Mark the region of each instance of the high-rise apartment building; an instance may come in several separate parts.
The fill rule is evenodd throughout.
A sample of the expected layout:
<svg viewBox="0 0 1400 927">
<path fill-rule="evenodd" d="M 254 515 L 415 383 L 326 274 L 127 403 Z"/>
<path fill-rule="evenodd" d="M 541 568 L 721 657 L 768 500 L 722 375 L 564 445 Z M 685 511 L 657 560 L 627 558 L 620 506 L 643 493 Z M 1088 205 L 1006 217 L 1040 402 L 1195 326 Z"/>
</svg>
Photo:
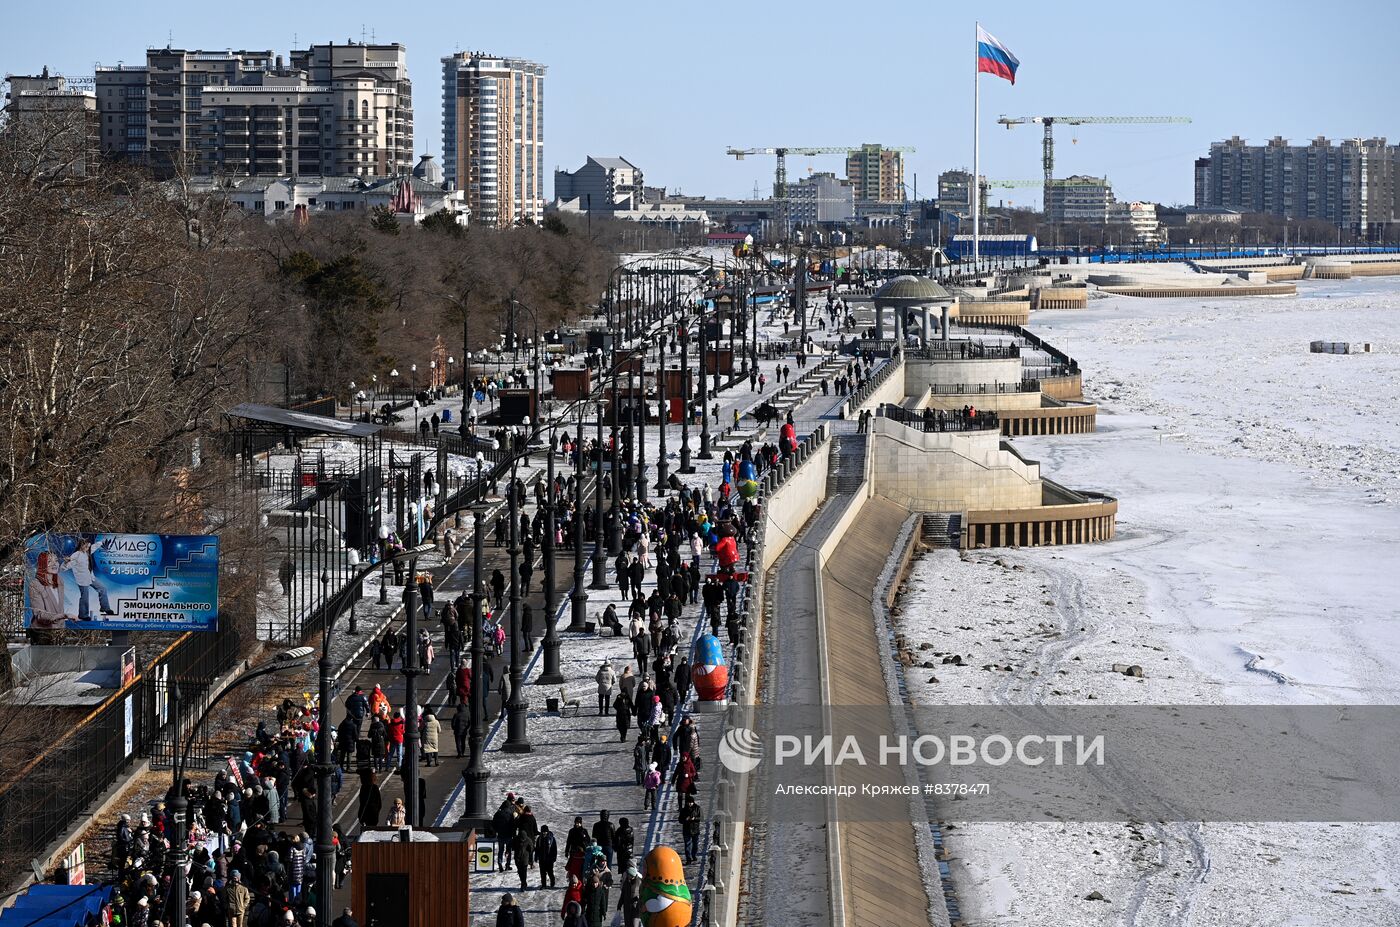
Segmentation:
<svg viewBox="0 0 1400 927">
<path fill-rule="evenodd" d="M 1211 145 L 1209 157 L 1195 161 L 1195 204 L 1199 207 L 1223 207 L 1245 213 L 1262 213 L 1295 220 L 1320 219 L 1361 235 L 1400 219 L 1400 146 L 1387 144 L 1386 138 L 1346 139 L 1335 145 L 1322 136 L 1305 145 L 1295 146 L 1278 136 L 1261 146 L 1251 146 L 1237 136 Z"/>
<path fill-rule="evenodd" d="M 1102 225 L 1108 223 L 1115 200 L 1111 186 L 1106 178 L 1075 175 L 1053 182 L 1045 191 L 1045 210 L 1048 221 L 1054 224 L 1081 224 Z"/>
<path fill-rule="evenodd" d="M 885 148 L 878 144 L 865 144 L 848 153 L 846 171 L 858 203 L 878 202 L 883 203 L 895 203 L 904 201 L 904 168 L 901 152 Z"/>
<path fill-rule="evenodd" d="M 943 171 L 938 178 L 937 206 L 940 210 L 963 216 L 970 216 L 972 211 L 972 175 L 970 171 L 959 169 Z"/>
<path fill-rule="evenodd" d="M 72 81 L 62 75 L 51 74 L 46 66 L 40 75 L 7 75 L 4 131 L 25 133 L 34 144 L 47 150 L 47 155 L 39 155 L 56 170 L 68 174 L 83 174 L 98 155 L 98 121 L 95 96 L 91 89 L 91 79 Z"/>
<path fill-rule="evenodd" d="M 384 176 L 407 172 L 413 165 L 411 88 L 403 45 L 327 44 L 291 52 L 290 68 L 269 50 L 209 52 L 168 49 L 149 50 L 145 67 L 98 67 L 96 80 L 102 151 L 106 154 L 149 165 L 160 176 L 169 175 L 179 164 L 194 172 L 241 174 L 302 174 Z"/>
<path fill-rule="evenodd" d="M 504 228 L 522 221 L 540 222 L 544 213 L 544 65 L 522 59 L 489 55 L 478 52 L 462 52 L 443 58 L 443 169 L 448 182 L 465 191 L 474 221 Z"/>
<path fill-rule="evenodd" d="M 787 186 L 788 200 L 788 221 L 797 226 L 811 226 L 827 223 L 844 223 L 855 217 L 855 204 L 852 185 L 829 172 L 817 172 Z"/>
</svg>

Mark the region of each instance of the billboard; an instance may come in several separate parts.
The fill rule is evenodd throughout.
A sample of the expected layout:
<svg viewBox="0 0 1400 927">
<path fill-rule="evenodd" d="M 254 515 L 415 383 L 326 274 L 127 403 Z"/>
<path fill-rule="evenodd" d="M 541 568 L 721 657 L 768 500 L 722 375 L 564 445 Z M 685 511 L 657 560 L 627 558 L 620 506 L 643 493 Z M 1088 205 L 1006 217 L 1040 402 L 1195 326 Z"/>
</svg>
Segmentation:
<svg viewBox="0 0 1400 927">
<path fill-rule="evenodd" d="M 24 626 L 35 629 L 211 631 L 218 628 L 218 538 L 214 536 L 48 532 L 32 536 L 26 543 L 24 596 Z"/>
</svg>

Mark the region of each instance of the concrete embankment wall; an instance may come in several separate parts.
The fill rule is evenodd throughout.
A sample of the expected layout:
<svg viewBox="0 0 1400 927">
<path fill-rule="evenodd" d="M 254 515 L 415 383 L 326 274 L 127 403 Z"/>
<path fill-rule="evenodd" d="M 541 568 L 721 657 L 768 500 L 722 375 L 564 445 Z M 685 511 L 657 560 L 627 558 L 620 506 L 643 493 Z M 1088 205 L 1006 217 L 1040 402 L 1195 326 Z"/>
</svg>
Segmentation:
<svg viewBox="0 0 1400 927">
<path fill-rule="evenodd" d="M 762 555 L 762 566 L 765 571 L 778 559 L 791 541 L 815 512 L 825 497 L 832 442 L 826 440 L 772 493 L 764 499 L 764 541 Z"/>
<path fill-rule="evenodd" d="M 1002 384 L 1017 385 L 1023 380 L 1022 359 L 1018 357 L 1004 358 L 976 358 L 945 360 L 924 360 L 913 358 L 906 360 L 902 387 L 907 395 L 915 395 L 925 391 L 931 386 L 947 386 L 989 384 Z"/>
<path fill-rule="evenodd" d="M 1000 431 L 966 432 L 924 432 L 878 416 L 872 420 L 868 455 L 871 492 L 904 506 L 909 512 L 1020 509 L 1040 506 L 1043 494 L 1039 467 L 1001 449 Z"/>
</svg>

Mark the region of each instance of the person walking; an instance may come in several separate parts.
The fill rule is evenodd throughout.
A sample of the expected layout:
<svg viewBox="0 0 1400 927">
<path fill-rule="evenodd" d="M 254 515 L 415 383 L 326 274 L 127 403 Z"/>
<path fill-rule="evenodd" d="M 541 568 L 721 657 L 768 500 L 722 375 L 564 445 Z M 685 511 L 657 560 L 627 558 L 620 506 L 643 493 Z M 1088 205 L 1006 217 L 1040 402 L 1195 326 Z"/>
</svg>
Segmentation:
<svg viewBox="0 0 1400 927">
<path fill-rule="evenodd" d="M 684 843 L 684 856 L 687 864 L 697 861 L 699 857 L 699 840 L 702 824 L 701 810 L 697 802 L 694 794 L 686 794 L 680 814 Z"/>
<path fill-rule="evenodd" d="M 497 911 L 495 923 L 497 927 L 526 927 L 522 912 L 513 895 L 507 892 L 502 898 L 501 904 Z"/>
<path fill-rule="evenodd" d="M 620 742 L 626 743 L 630 729 L 632 716 L 632 703 L 625 691 L 619 691 L 612 705 L 615 715 L 615 723 L 620 736 Z"/>
<path fill-rule="evenodd" d="M 539 868 L 540 888 L 556 888 L 555 870 L 558 854 L 558 850 L 556 838 L 546 825 L 542 825 L 538 836 L 535 842 L 535 855 L 537 864 Z"/>
<path fill-rule="evenodd" d="M 528 871 L 533 863 L 535 847 L 533 835 L 525 827 L 517 826 L 511 842 L 514 863 L 522 891 L 528 890 Z"/>
<path fill-rule="evenodd" d="M 601 849 L 609 869 L 614 864 L 614 839 L 617 827 L 611 823 L 608 810 L 601 810 L 598 821 L 592 827 L 592 837 Z"/>
<path fill-rule="evenodd" d="M 431 767 L 440 765 L 438 757 L 441 725 L 439 720 L 430 708 L 426 708 L 421 718 L 423 752 L 425 765 Z"/>
<path fill-rule="evenodd" d="M 605 658 L 594 676 L 597 684 L 598 706 L 598 712 L 600 716 L 608 714 L 611 704 L 613 689 L 616 683 L 616 674 L 609 660 Z"/>
<path fill-rule="evenodd" d="M 470 728 L 470 723 L 467 700 L 463 699 L 459 701 L 451 721 L 456 750 L 456 757 L 461 759 L 465 756 Z"/>
<path fill-rule="evenodd" d="M 640 927 L 642 909 L 641 894 L 642 880 L 636 867 L 630 865 L 624 868 L 624 874 L 619 887 L 619 896 L 617 908 L 622 914 L 622 927 Z"/>
<path fill-rule="evenodd" d="M 617 869 L 625 870 L 631 867 L 633 858 L 636 836 L 628 818 L 624 817 L 620 820 L 613 837 L 613 845 L 617 855 Z"/>
<path fill-rule="evenodd" d="M 652 808 L 656 802 L 657 791 L 661 784 L 662 776 L 657 765 L 654 761 L 649 766 L 643 780 L 644 794 L 644 810 Z"/>
<path fill-rule="evenodd" d="M 401 710 L 395 709 L 391 719 L 387 722 L 386 727 L 388 734 L 389 751 L 388 762 L 391 768 L 396 768 L 402 764 L 403 750 L 406 723 Z"/>
</svg>

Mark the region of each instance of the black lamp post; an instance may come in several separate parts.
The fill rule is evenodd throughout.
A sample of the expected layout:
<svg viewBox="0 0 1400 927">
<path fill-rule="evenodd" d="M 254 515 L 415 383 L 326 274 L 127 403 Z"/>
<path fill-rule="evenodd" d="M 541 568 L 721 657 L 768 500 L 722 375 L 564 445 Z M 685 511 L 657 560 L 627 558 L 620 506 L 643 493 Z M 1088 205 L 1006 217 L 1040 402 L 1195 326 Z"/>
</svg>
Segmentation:
<svg viewBox="0 0 1400 927">
<path fill-rule="evenodd" d="M 639 398 L 629 390 L 632 400 L 629 417 L 629 437 L 632 433 L 632 419 L 637 419 L 636 433 L 638 437 L 634 444 L 636 461 L 635 478 L 635 491 L 634 496 L 638 503 L 645 503 L 647 499 L 647 485 L 645 473 L 646 466 L 645 457 L 647 402 L 645 379 L 646 353 L 640 355 Z M 629 371 L 628 379 L 630 386 L 631 376 Z"/>
<path fill-rule="evenodd" d="M 584 631 L 585 627 L 588 596 L 585 586 L 584 525 L 583 521 L 584 505 L 584 477 L 583 412 L 587 401 L 581 400 L 578 404 L 579 416 L 576 436 L 575 485 L 575 509 L 573 522 L 574 546 L 574 566 L 573 589 L 571 596 L 571 616 L 568 631 Z"/>
<path fill-rule="evenodd" d="M 547 472 L 545 511 L 545 528 L 542 546 L 544 561 L 544 617 L 546 630 L 543 643 L 544 663 L 543 670 L 536 684 L 559 685 L 565 682 L 560 669 L 560 640 L 557 629 L 555 583 L 556 579 L 555 546 L 554 542 L 556 522 L 555 470 L 554 457 L 556 443 L 555 424 L 551 418 L 549 430 L 549 445 L 546 452 Z"/>
<path fill-rule="evenodd" d="M 669 324 L 662 328 L 659 344 L 658 372 L 659 446 L 657 465 L 657 479 L 656 488 L 659 493 L 665 493 L 669 467 L 667 456 L 667 426 L 669 415 L 667 391 L 666 346 L 669 334 Z"/>
<path fill-rule="evenodd" d="M 380 544 L 380 569 L 381 579 L 378 603 L 382 605 L 388 603 L 387 592 L 387 564 L 389 559 L 387 551 L 387 539 L 389 531 L 387 526 L 380 525 L 378 532 Z"/>
<path fill-rule="evenodd" d="M 480 502 L 473 507 L 473 523 L 474 529 L 472 610 L 471 669 L 469 752 L 469 764 L 463 772 L 465 805 L 463 819 L 465 824 L 483 822 L 489 818 L 487 810 L 487 786 L 491 775 L 484 762 L 485 724 L 487 690 L 484 675 L 483 611 L 485 597 L 483 576 L 484 564 L 484 519 L 486 506 Z"/>
<path fill-rule="evenodd" d="M 607 547 L 609 556 L 616 556 L 621 550 L 620 517 L 621 491 L 621 471 L 619 466 L 620 436 L 618 425 L 618 418 L 620 401 L 617 386 L 616 365 L 614 357 L 613 368 L 613 393 L 611 407 L 612 433 L 611 464 L 611 503 L 607 517 L 608 539 Z"/>
<path fill-rule="evenodd" d="M 680 364 L 682 381 L 683 413 L 681 435 L 680 472 L 687 474 L 696 472 L 691 460 L 690 437 L 690 423 L 693 398 L 691 392 L 691 377 L 688 365 L 688 343 L 690 332 L 688 315 L 680 328 Z M 702 363 L 702 383 L 703 381 L 703 361 Z"/>
<path fill-rule="evenodd" d="M 413 827 L 421 826 L 418 810 L 419 773 L 418 764 L 420 749 L 417 710 L 417 677 L 421 671 L 418 665 L 417 616 L 418 607 L 415 554 L 408 562 L 408 572 L 405 578 L 404 606 L 406 613 L 406 629 L 407 644 L 401 672 L 405 679 L 404 751 L 400 772 L 403 782 L 408 824 Z"/>
<path fill-rule="evenodd" d="M 596 406 L 596 436 L 594 452 L 596 455 L 594 533 L 594 547 L 592 556 L 593 576 L 590 588 L 599 589 L 607 589 L 605 573 L 603 493 L 602 466 L 604 457 L 603 446 L 603 422 L 602 395 L 600 391 Z"/>
<path fill-rule="evenodd" d="M 519 501 L 516 489 L 516 480 L 519 452 L 514 452 L 511 460 L 509 500 L 509 551 L 510 574 L 509 583 L 510 635 L 509 698 L 507 704 L 507 740 L 502 749 L 507 752 L 516 753 L 529 752 L 532 748 L 526 732 L 526 715 L 528 707 L 521 682 L 522 673 L 520 564 Z"/>
<path fill-rule="evenodd" d="M 709 413 L 706 367 L 706 355 L 708 322 L 702 309 L 698 319 L 699 381 L 699 400 L 701 407 L 701 429 L 698 459 L 708 460 L 713 458 L 710 446 Z M 718 371 L 718 358 L 716 354 L 716 369 Z"/>
</svg>

